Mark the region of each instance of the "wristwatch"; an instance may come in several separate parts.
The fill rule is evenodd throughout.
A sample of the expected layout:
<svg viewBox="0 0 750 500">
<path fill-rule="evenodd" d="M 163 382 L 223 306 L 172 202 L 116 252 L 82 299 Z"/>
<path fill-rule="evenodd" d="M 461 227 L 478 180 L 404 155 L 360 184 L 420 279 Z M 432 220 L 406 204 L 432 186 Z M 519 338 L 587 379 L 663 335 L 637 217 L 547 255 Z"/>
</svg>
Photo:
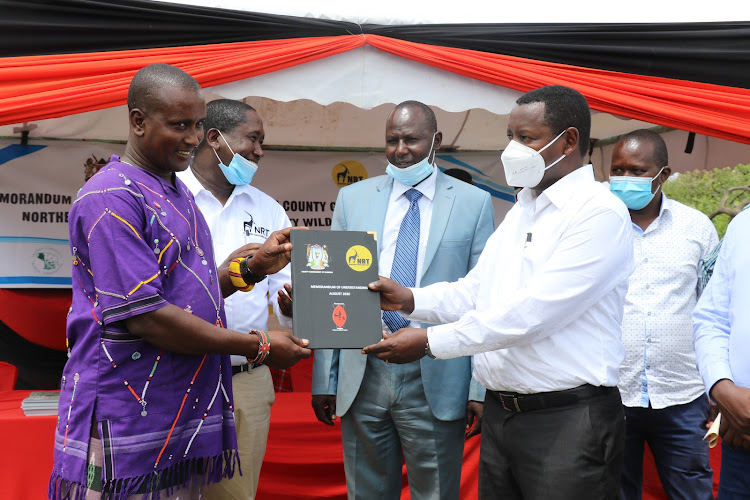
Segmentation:
<svg viewBox="0 0 750 500">
<path fill-rule="evenodd" d="M 428 340 L 425 346 L 425 355 L 433 359 L 437 359 L 436 356 L 434 356 L 430 348 L 429 341 L 430 340 Z M 430 330 L 431 327 L 427 329 L 428 335 L 430 331 Z"/>
<path fill-rule="evenodd" d="M 249 256 L 241 261 L 240 266 L 240 272 L 243 279 L 249 284 L 256 284 L 265 279 L 268 275 L 258 275 L 253 272 L 249 269 L 248 262 L 253 256 Z"/>
</svg>

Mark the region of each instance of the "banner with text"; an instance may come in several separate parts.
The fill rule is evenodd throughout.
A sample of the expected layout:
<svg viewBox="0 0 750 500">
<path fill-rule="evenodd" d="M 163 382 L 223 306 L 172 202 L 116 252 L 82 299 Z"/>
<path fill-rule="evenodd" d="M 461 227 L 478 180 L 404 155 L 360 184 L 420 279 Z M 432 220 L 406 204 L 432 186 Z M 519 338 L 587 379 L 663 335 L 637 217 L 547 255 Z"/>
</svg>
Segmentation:
<svg viewBox="0 0 750 500">
<path fill-rule="evenodd" d="M 86 167 L 108 158 L 112 154 L 122 154 L 125 145 L 118 144 L 76 141 L 53 141 L 22 146 L 15 141 L 2 139 L 0 143 L 0 256 L 0 288 L 69 287 L 71 283 L 71 261 L 68 240 L 68 213 L 77 192 L 84 182 Z M 286 211 L 293 225 L 324 229 L 330 226 L 337 193 L 340 188 L 363 179 L 385 174 L 386 159 L 383 153 L 357 152 L 341 152 L 267 151 L 253 182 L 254 185 L 276 199 Z M 440 170 L 459 169 L 471 174 L 475 185 L 491 194 L 498 224 L 514 201 L 513 190 L 505 185 L 499 154 L 490 152 L 438 154 L 436 162 Z"/>
</svg>

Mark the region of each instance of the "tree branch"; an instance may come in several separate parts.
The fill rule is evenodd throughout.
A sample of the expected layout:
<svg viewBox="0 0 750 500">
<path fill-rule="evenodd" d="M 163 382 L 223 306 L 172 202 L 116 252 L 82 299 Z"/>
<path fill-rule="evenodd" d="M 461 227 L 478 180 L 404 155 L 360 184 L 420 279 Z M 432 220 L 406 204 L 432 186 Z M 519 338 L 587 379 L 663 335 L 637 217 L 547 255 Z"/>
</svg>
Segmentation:
<svg viewBox="0 0 750 500">
<path fill-rule="evenodd" d="M 735 208 L 727 206 L 727 202 L 730 194 L 736 191 L 743 191 L 750 192 L 750 185 L 746 186 L 741 186 L 728 188 L 724 193 L 719 207 L 708 216 L 712 219 L 721 214 L 726 214 L 733 218 L 741 212 L 744 207 L 750 204 L 750 200 L 746 200 L 740 203 L 739 207 Z M 735 197 L 733 201 L 737 198 Z"/>
</svg>

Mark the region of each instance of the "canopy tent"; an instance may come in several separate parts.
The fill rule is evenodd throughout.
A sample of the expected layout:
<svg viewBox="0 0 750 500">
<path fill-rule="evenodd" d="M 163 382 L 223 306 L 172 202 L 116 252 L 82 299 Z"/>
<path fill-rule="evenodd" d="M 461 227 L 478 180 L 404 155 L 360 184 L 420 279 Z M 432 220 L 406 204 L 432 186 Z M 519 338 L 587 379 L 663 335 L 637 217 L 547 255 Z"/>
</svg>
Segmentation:
<svg viewBox="0 0 750 500">
<path fill-rule="evenodd" d="M 527 90 L 548 84 L 564 84 L 579 89 L 587 98 L 593 110 L 591 161 L 601 176 L 608 168 L 613 138 L 629 130 L 659 125 L 668 143 L 673 171 L 731 165 L 750 161 L 750 85 L 739 62 L 748 60 L 750 23 L 719 18 L 714 22 L 697 22 L 681 10 L 681 23 L 611 23 L 581 3 L 576 11 L 590 23 L 487 23 L 507 16 L 498 6 L 487 8 L 477 0 L 468 0 L 453 24 L 374 24 L 374 12 L 404 12 L 407 19 L 388 19 L 384 22 L 408 22 L 411 16 L 429 22 L 436 13 L 404 10 L 392 0 L 365 7 L 365 17 L 348 17 L 349 6 L 335 0 L 312 7 L 296 0 L 265 8 L 318 17 L 301 17 L 143 0 L 0 1 L 0 139 L 0 204 L 20 202 L 0 216 L 0 246 L 11 245 L 18 260 L 1 265 L 18 274 L 19 266 L 29 268 L 27 251 L 34 255 L 33 272 L 53 266 L 46 258 L 64 262 L 67 206 L 55 205 L 28 210 L 29 200 L 71 200 L 82 181 L 79 169 L 86 155 L 95 159 L 122 151 L 122 145 L 96 141 L 126 141 L 127 133 L 125 100 L 130 79 L 143 66 L 156 61 L 178 65 L 196 77 L 210 98 L 220 96 L 243 99 L 258 108 L 266 124 L 266 144 L 294 149 L 359 150 L 382 149 L 383 122 L 394 103 L 415 98 L 435 107 L 445 141 L 437 163 L 443 168 L 456 165 L 478 175 L 478 185 L 493 194 L 498 221 L 513 203 L 512 191 L 505 184 L 497 151 L 506 146 L 506 122 L 516 98 Z M 278 200 L 307 202 L 313 174 L 330 179 L 318 188 L 319 201 L 335 197 L 335 179 L 348 169 L 346 161 L 355 161 L 371 176 L 382 172 L 382 156 L 337 157 L 287 156 L 275 151 L 267 156 L 257 180 Z M 327 225 L 331 204 L 317 219 L 291 209 L 290 218 Z M 559 7 L 547 10 L 543 1 L 529 15 L 576 15 Z M 271 165 L 275 170 L 278 191 L 266 183 Z M 219 5 L 247 9 L 241 1 L 220 0 Z M 467 161 L 464 151 L 492 151 Z M 18 243 L 31 237 L 34 248 L 19 250 Z M 298 163 L 296 172 L 282 170 L 292 160 Z M 58 257 L 40 243 L 57 245 Z M 30 146 L 12 147 L 18 137 Z M 29 284 L 11 277 L 18 287 Z M 52 143 L 50 138 L 75 141 Z M 649 8 L 656 21 L 660 13 Z"/>
<path fill-rule="evenodd" d="M 722 10 L 720 1 L 710 12 L 690 8 L 661 10 L 641 0 L 629 6 L 628 12 L 647 12 L 650 20 L 678 19 L 683 22 L 612 23 L 612 17 L 586 0 L 573 13 L 548 0 L 530 13 L 471 0 L 450 16 L 389 0 L 369 6 L 333 0 L 314 5 L 296 0 L 256 8 L 308 17 L 251 12 L 243 1 L 183 0 L 194 5 L 136 0 L 113 3 L 98 0 L 32 1 L 0 1 L 4 14 L 0 29 L 0 136 L 17 137 L 25 127 L 30 138 L 44 138 L 124 141 L 127 137 L 124 102 L 130 78 L 141 67 L 154 61 L 176 64 L 194 75 L 212 95 L 244 99 L 260 109 L 266 123 L 268 144 L 312 148 L 382 148 L 382 124 L 391 105 L 406 99 L 419 99 L 436 108 L 445 145 L 460 150 L 500 150 L 506 145 L 505 124 L 515 99 L 525 91 L 546 84 L 565 84 L 579 89 L 588 99 L 594 112 L 592 136 L 603 147 L 620 134 L 638 128 L 659 125 L 683 131 L 665 134 L 671 151 L 693 150 L 672 162 L 677 170 L 733 165 L 750 160 L 750 105 L 750 84 L 740 63 L 748 59 L 750 23 L 737 21 L 750 12 L 748 4 Z M 592 159 L 598 169 L 607 170 L 609 150 L 600 148 Z M 582 18 L 589 22 L 528 23 L 539 16 L 542 20 Z M 460 21 L 452 24 L 404 24 L 448 20 Z M 387 17 L 396 11 L 402 18 Z"/>
<path fill-rule="evenodd" d="M 633 129 L 658 125 L 679 130 L 666 133 L 673 169 L 714 167 L 750 161 L 750 83 L 743 66 L 748 59 L 750 22 L 750 5 L 720 0 L 710 3 L 682 2 L 676 10 L 669 2 L 634 0 L 624 10 L 606 9 L 592 0 L 577 2 L 574 7 L 560 2 L 535 2 L 529 10 L 517 4 L 468 0 L 448 8 L 398 0 L 363 2 L 288 0 L 250 7 L 268 12 L 247 12 L 247 2 L 236 0 L 183 0 L 194 5 L 138 0 L 105 1 L 97 0 L 0 0 L 0 137 L 11 137 L 0 143 L 0 198 L 19 174 L 2 172 L 11 164 L 33 181 L 40 163 L 80 169 L 81 157 L 66 163 L 60 152 L 74 141 L 88 145 L 95 141 L 123 141 L 127 138 L 125 101 L 129 82 L 137 70 L 153 61 L 177 65 L 195 76 L 209 95 L 245 99 L 258 108 L 265 122 L 269 144 L 306 148 L 382 148 L 384 118 L 394 103 L 414 97 L 436 108 L 445 144 L 462 150 L 499 150 L 504 147 L 507 116 L 516 98 L 527 90 L 548 84 L 570 85 L 585 94 L 594 112 L 592 137 L 598 140 L 592 158 L 601 169 L 608 163 L 608 139 Z M 30 141 L 22 153 L 58 138 L 67 140 L 40 162 L 34 154 L 6 163 L 5 153 L 19 154 L 19 148 L 9 148 L 25 134 Z M 65 248 L 64 236 L 34 242 L 35 266 L 54 265 L 54 242 Z M 81 169 L 48 176 L 44 189 L 52 191 L 69 175 L 82 183 Z M 483 171 L 496 185 L 504 183 L 497 153 L 493 165 Z M 270 152 L 257 178 L 261 184 L 270 161 Z M 98 142 L 92 153 L 115 148 Z M 60 295 L 61 312 L 67 308 L 66 296 Z M 64 323 L 63 313 L 46 317 Z M 6 234 L 0 219 L 0 245 Z M 44 333 L 62 331 L 57 324 Z"/>
<path fill-rule="evenodd" d="M 748 60 L 750 22 L 622 24 L 606 23 L 399 25 L 377 25 L 254 13 L 140 0 L 117 2 L 82 0 L 57 1 L 0 1 L 4 14 L 0 27 L 0 125 L 43 120 L 123 105 L 131 76 L 143 65 L 158 61 L 177 65 L 194 75 L 204 87 L 217 87 L 232 97 L 261 96 L 283 101 L 307 98 L 324 105 L 341 101 L 366 109 L 398 101 L 403 94 L 420 94 L 433 87 L 427 103 L 452 112 L 481 107 L 497 114 L 507 114 L 517 93 L 550 83 L 571 85 L 581 91 L 595 110 L 641 121 L 750 144 L 750 85 L 740 63 Z M 432 68 L 458 75 L 463 91 L 439 92 L 426 69 Z M 305 70 L 267 79 L 267 86 L 253 84 L 254 78 L 321 60 L 325 62 L 313 68 L 313 77 Z M 393 69 L 394 58 L 384 54 L 412 63 Z"/>
</svg>

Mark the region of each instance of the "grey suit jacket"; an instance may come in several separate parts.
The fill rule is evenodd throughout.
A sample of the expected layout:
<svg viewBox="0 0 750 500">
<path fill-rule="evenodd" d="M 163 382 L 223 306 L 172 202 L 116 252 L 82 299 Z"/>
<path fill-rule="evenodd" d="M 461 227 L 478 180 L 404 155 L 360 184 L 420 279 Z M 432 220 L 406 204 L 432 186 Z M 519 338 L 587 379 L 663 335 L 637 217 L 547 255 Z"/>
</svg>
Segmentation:
<svg viewBox="0 0 750 500">
<path fill-rule="evenodd" d="M 494 228 L 494 214 L 489 194 L 480 189 L 438 172 L 431 222 L 420 284 L 424 286 L 441 281 L 455 281 L 464 276 L 475 264 Z M 440 420 L 449 421 L 465 417 L 467 400 L 484 401 L 484 389 L 471 378 L 471 358 L 465 357 L 448 360 L 435 360 L 425 356 L 421 361 L 422 381 L 427 399 L 434 416 Z M 380 176 L 355 183 L 340 190 L 336 202 L 331 230 L 375 231 L 378 236 L 378 252 L 381 244 L 387 206 L 393 183 L 389 176 Z M 358 392 L 365 370 L 367 357 L 355 349 L 335 350 L 320 350 L 315 351 L 312 394 L 333 394 L 337 395 L 336 414 L 341 417 L 347 412 Z"/>
</svg>

